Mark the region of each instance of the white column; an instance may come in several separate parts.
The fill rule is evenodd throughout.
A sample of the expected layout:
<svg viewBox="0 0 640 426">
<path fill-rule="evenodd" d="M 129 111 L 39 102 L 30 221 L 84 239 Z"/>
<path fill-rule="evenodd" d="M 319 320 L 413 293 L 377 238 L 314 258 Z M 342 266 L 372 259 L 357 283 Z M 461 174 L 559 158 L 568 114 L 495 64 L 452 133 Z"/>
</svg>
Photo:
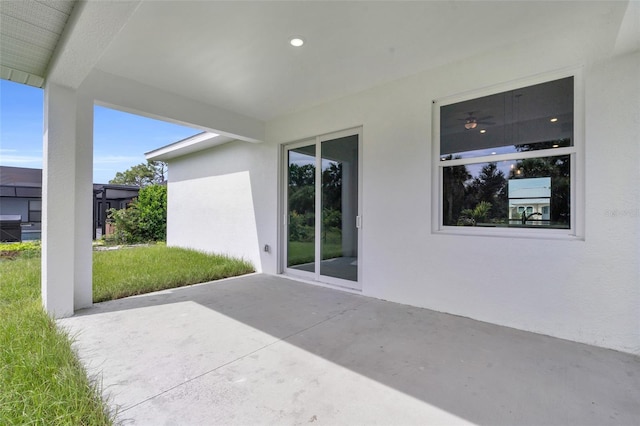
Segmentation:
<svg viewBox="0 0 640 426">
<path fill-rule="evenodd" d="M 92 305 L 92 252 L 93 230 L 93 98 L 79 93 L 77 97 L 76 122 L 76 153 L 75 166 L 76 176 L 75 199 L 75 259 L 76 263 L 74 277 L 74 310 L 88 307 Z"/>
<path fill-rule="evenodd" d="M 92 275 L 91 248 L 92 186 L 92 102 L 88 99 L 80 100 L 75 90 L 49 83 L 45 89 L 43 189 L 42 193 L 43 207 L 42 260 L 42 297 L 45 308 L 54 317 L 72 316 L 75 309 L 91 305 Z"/>
</svg>

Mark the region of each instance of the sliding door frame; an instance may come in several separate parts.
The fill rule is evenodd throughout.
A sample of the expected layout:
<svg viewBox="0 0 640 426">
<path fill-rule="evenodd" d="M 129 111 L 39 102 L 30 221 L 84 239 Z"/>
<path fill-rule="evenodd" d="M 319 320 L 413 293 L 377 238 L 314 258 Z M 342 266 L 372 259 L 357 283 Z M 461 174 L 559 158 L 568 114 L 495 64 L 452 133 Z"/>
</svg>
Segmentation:
<svg viewBox="0 0 640 426">
<path fill-rule="evenodd" d="M 363 184 L 362 149 L 363 144 L 362 127 L 356 127 L 313 137 L 287 144 L 281 145 L 279 195 L 280 193 L 279 214 L 280 240 L 279 247 L 280 263 L 280 273 L 317 283 L 361 291 L 363 274 L 362 261 L 363 249 L 362 191 Z M 349 136 L 357 136 L 358 140 L 357 203 L 356 229 L 357 235 L 357 281 L 353 281 L 319 274 L 322 254 L 321 238 L 322 226 L 322 158 L 321 154 L 322 142 L 343 138 Z M 289 165 L 288 154 L 290 150 L 315 144 L 315 215 L 314 238 L 315 250 L 314 273 L 287 267 L 289 237 L 288 232 L 289 211 L 288 198 Z"/>
<path fill-rule="evenodd" d="M 282 156 L 282 177 L 280 187 L 283 203 L 281 203 L 282 215 L 281 225 L 282 229 L 281 234 L 281 247 L 282 259 L 281 264 L 283 273 L 293 276 L 309 280 L 315 280 L 318 272 L 317 257 L 317 210 L 317 169 L 314 180 L 314 192 L 315 196 L 314 203 L 314 272 L 305 271 L 288 267 L 289 219 L 289 186 L 289 152 L 298 148 L 314 145 L 314 162 L 316 169 L 318 163 L 317 138 L 311 138 L 289 144 L 283 145 Z"/>
</svg>

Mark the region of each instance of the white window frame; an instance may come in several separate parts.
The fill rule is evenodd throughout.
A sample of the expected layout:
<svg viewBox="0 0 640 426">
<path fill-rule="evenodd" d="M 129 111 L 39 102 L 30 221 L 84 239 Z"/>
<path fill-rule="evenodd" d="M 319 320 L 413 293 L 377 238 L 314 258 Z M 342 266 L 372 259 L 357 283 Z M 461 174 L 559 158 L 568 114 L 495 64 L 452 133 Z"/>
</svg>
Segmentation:
<svg viewBox="0 0 640 426">
<path fill-rule="evenodd" d="M 521 238 L 556 239 L 584 239 L 584 90 L 583 67 L 572 67 L 572 68 L 550 72 L 488 87 L 482 89 L 432 100 L 432 234 L 470 235 Z M 511 160 L 555 156 L 570 155 L 570 208 L 571 216 L 569 229 L 512 228 L 504 227 L 489 228 L 485 227 L 447 226 L 443 225 L 443 167 Z M 546 150 L 523 152 L 441 161 L 440 146 L 440 108 L 443 106 L 561 79 L 568 77 L 574 77 L 573 146 L 554 149 L 552 155 Z"/>
</svg>

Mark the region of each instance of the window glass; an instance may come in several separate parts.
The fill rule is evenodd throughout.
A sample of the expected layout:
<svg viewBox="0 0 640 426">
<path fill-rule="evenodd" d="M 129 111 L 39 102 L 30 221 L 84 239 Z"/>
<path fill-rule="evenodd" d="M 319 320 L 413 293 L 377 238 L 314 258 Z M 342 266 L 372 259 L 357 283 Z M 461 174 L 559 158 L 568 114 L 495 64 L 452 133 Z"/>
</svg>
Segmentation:
<svg viewBox="0 0 640 426">
<path fill-rule="evenodd" d="M 29 203 L 29 210 L 28 214 L 29 218 L 28 217 L 29 222 L 41 222 L 42 214 L 41 209 L 42 211 L 42 201 L 40 200 L 30 200 Z"/>
<path fill-rule="evenodd" d="M 571 193 L 573 174 L 572 166 L 576 151 L 574 140 L 574 76 L 559 79 L 448 104 L 444 103 L 439 106 L 439 154 L 434 160 L 440 171 L 440 193 L 441 219 L 439 226 L 470 226 L 492 228 L 526 228 L 571 229 L 572 217 Z"/>
<path fill-rule="evenodd" d="M 450 226 L 515 227 L 544 227 L 566 229 L 570 228 L 570 155 L 534 158 L 507 161 L 476 163 L 465 165 L 443 167 L 443 225 Z"/>
<path fill-rule="evenodd" d="M 453 159 L 468 158 L 573 146 L 574 133 L 573 128 L 573 97 L 574 77 L 561 79 L 442 106 L 440 110 L 440 153 L 442 161 Z"/>
<path fill-rule="evenodd" d="M 315 273 L 315 207 L 316 195 L 315 191 L 316 183 L 316 148 L 315 143 L 310 145 L 288 150 L 288 197 L 288 225 L 287 232 L 288 236 L 287 255 L 287 267 Z"/>
</svg>

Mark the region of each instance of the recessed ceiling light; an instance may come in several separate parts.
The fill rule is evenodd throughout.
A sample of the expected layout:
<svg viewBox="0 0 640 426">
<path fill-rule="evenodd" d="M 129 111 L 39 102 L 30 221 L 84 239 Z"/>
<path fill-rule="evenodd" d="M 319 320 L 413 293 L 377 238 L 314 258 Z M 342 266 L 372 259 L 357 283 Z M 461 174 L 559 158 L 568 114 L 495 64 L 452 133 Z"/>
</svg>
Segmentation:
<svg viewBox="0 0 640 426">
<path fill-rule="evenodd" d="M 491 155 L 495 155 L 498 153 L 494 152 L 491 152 Z"/>
<path fill-rule="evenodd" d="M 557 144 L 552 145 L 553 148 L 557 148 L 560 146 Z"/>
<path fill-rule="evenodd" d="M 558 118 L 554 117 L 555 118 L 551 118 L 550 121 L 551 122 L 557 122 L 558 120 Z"/>
<path fill-rule="evenodd" d="M 300 47 L 304 44 L 304 40 L 300 37 L 292 37 L 289 42 L 292 46 L 296 47 Z"/>
<path fill-rule="evenodd" d="M 479 131 L 481 132 L 479 133 L 483 134 L 487 132 L 485 131 L 487 130 L 483 129 Z"/>
</svg>

